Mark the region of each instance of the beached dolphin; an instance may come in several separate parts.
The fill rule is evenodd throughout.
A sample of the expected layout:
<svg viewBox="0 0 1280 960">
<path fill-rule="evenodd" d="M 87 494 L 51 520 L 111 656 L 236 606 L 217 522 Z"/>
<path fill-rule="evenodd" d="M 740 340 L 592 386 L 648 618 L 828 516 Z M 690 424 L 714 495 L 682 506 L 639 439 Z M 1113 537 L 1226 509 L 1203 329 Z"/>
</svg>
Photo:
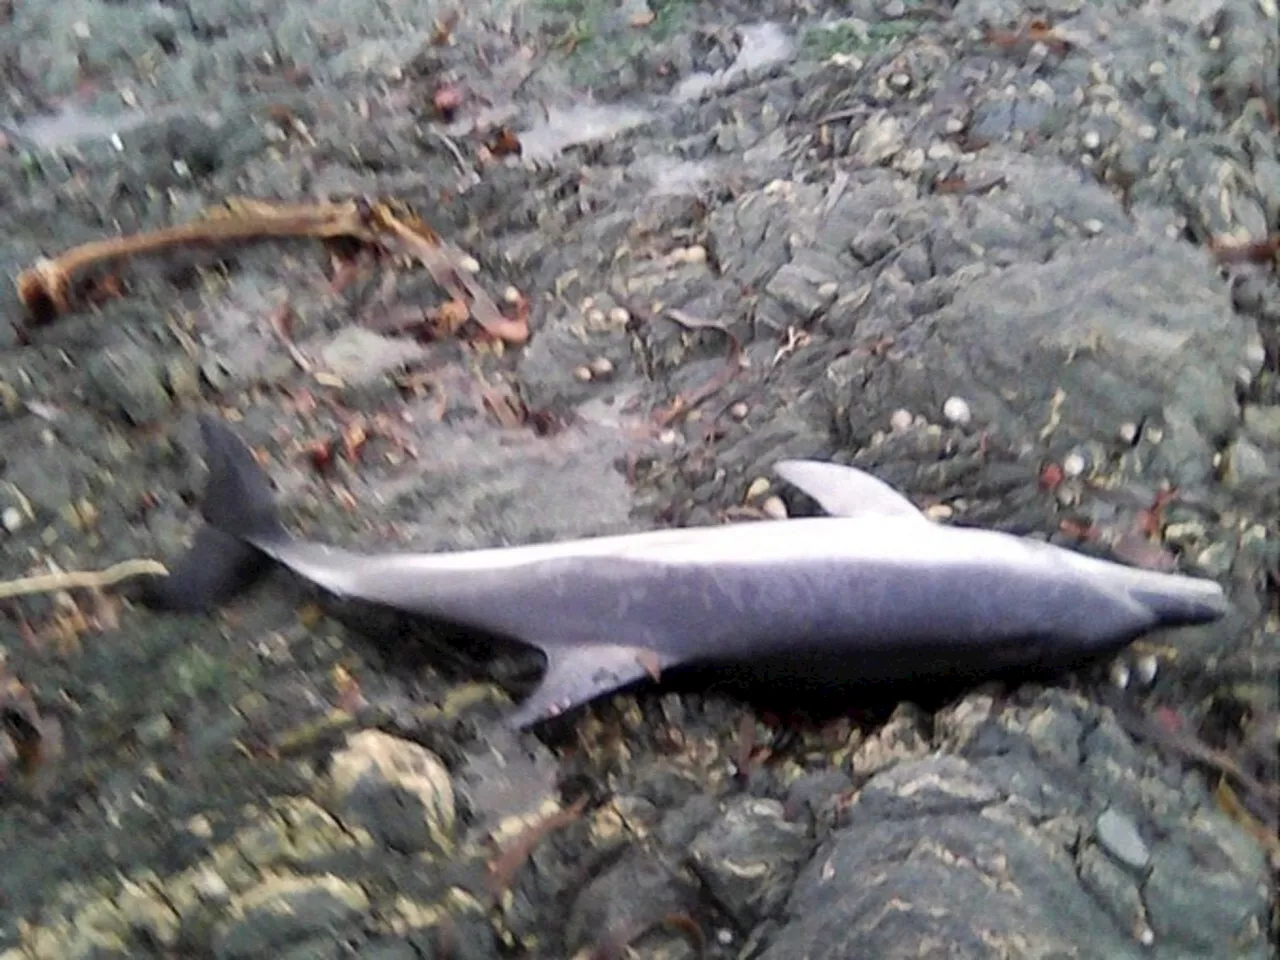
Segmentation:
<svg viewBox="0 0 1280 960">
<path fill-rule="evenodd" d="M 245 585 L 267 557 L 338 598 L 375 603 L 484 635 L 514 639 L 542 651 L 548 661 L 540 684 L 507 718 L 521 728 L 673 668 L 694 667 L 744 671 L 784 685 L 809 682 L 871 684 L 967 679 L 1069 668 L 1116 651 L 1151 628 L 1213 622 L 1229 609 L 1221 586 L 1212 581 L 1128 567 L 998 531 L 936 525 L 889 485 L 855 468 L 796 459 L 776 464 L 777 475 L 810 495 L 830 516 L 678 529 L 532 545 L 436 553 L 358 553 L 293 538 L 280 520 L 268 476 L 228 425 L 204 416 L 200 421 L 209 472 L 202 508 L 206 523 L 192 548 L 151 591 L 151 604 L 172 609 L 206 609 Z"/>
</svg>

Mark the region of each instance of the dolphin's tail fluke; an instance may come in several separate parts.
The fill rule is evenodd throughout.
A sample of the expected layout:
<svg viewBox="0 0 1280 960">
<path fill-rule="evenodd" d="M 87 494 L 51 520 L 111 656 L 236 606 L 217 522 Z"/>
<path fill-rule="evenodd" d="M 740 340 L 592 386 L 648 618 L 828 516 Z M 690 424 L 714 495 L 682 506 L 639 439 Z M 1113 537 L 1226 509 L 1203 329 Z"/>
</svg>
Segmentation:
<svg viewBox="0 0 1280 960">
<path fill-rule="evenodd" d="M 208 524 L 236 538 L 261 544 L 290 539 L 280 518 L 271 481 L 243 441 L 224 423 L 208 415 L 201 415 L 200 427 L 208 473 L 201 506 L 202 514 Z"/>
<path fill-rule="evenodd" d="M 201 415 L 200 426 L 208 472 L 201 507 L 205 524 L 196 534 L 190 548 L 172 565 L 168 576 L 142 579 L 133 589 L 133 597 L 151 608 L 180 612 L 194 612 L 210 610 L 253 585 L 271 567 L 270 545 L 287 543 L 290 538 L 280 518 L 270 480 L 247 447 L 229 427 L 209 415 Z"/>
</svg>

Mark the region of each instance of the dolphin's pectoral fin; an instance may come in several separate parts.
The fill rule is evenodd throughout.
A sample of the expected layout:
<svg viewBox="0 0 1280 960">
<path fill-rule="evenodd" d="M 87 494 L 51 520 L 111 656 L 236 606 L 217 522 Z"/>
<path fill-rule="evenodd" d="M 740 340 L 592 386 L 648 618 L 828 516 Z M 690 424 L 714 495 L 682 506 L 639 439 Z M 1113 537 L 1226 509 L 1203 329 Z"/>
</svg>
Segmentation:
<svg viewBox="0 0 1280 960">
<path fill-rule="evenodd" d="M 616 644 L 600 643 L 546 649 L 547 665 L 542 681 L 504 720 L 507 724 L 518 729 L 523 729 L 646 678 L 657 680 L 669 663 L 649 648 Z"/>
<path fill-rule="evenodd" d="M 931 522 L 910 500 L 883 481 L 854 467 L 818 461 L 797 459 L 778 461 L 772 468 L 776 474 L 814 499 L 828 515 L 849 517 L 873 515 L 920 519 L 924 522 Z"/>
</svg>

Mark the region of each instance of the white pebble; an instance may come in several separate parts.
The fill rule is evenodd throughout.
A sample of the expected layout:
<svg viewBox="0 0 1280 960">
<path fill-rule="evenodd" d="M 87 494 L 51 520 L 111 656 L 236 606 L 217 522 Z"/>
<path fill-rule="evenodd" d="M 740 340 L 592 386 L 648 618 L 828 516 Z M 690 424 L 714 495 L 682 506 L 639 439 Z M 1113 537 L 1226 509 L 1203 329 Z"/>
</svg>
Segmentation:
<svg viewBox="0 0 1280 960">
<path fill-rule="evenodd" d="M 228 885 L 224 879 L 210 868 L 203 868 L 195 878 L 192 887 L 197 896 L 203 901 L 216 903 L 225 902 L 230 899 L 231 893 Z"/>
<path fill-rule="evenodd" d="M 787 510 L 785 504 L 779 496 L 773 495 L 767 498 L 762 502 L 761 507 L 762 512 L 770 519 L 775 520 L 785 520 L 788 516 Z"/>
<path fill-rule="evenodd" d="M 611 325 L 621 327 L 626 325 L 630 321 L 631 316 L 628 310 L 619 306 L 615 306 L 609 312 L 608 316 Z"/>
<path fill-rule="evenodd" d="M 1130 680 L 1130 671 L 1128 665 L 1122 661 L 1118 660 L 1111 665 L 1110 675 L 1112 683 L 1119 689 L 1123 690 L 1128 687 Z"/>
<path fill-rule="evenodd" d="M 1118 431 L 1118 435 L 1120 440 L 1125 443 L 1131 445 L 1137 441 L 1139 432 L 1137 423 L 1127 422 L 1120 425 Z"/>
<path fill-rule="evenodd" d="M 923 512 L 925 516 L 932 521 L 938 522 L 950 519 L 954 514 L 954 510 L 950 505 L 939 503 L 928 506 Z"/>
<path fill-rule="evenodd" d="M 1157 675 L 1159 662 L 1157 656 L 1153 654 L 1144 654 L 1137 659 L 1135 665 L 1139 682 L 1144 686 L 1148 686 L 1153 683 Z"/>
<path fill-rule="evenodd" d="M 16 533 L 23 525 L 23 514 L 17 507 L 11 506 L 4 509 L 0 519 L 5 529 L 10 533 Z"/>
<path fill-rule="evenodd" d="M 740 401 L 733 404 L 729 410 L 731 416 L 735 419 L 740 421 L 745 419 L 749 413 L 749 405 Z"/>
<path fill-rule="evenodd" d="M 910 429 L 914 421 L 913 415 L 908 411 L 904 409 L 898 409 L 890 416 L 890 429 L 896 432 L 902 432 Z"/>
<path fill-rule="evenodd" d="M 1084 456 L 1077 452 L 1072 452 L 1063 458 L 1062 465 L 1063 473 L 1068 477 L 1078 477 L 1082 475 L 1086 468 L 1086 462 Z"/>
<path fill-rule="evenodd" d="M 947 421 L 953 424 L 963 426 L 968 424 L 971 419 L 971 412 L 969 404 L 962 397 L 954 396 L 947 399 L 943 406 L 943 414 Z"/>
</svg>

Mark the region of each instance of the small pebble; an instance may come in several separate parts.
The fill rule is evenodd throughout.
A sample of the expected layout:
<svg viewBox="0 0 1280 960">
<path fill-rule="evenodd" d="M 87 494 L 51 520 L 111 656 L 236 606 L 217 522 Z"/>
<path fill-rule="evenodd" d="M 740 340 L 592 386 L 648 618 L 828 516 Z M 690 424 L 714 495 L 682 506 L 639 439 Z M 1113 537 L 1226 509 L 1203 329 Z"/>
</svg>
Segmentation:
<svg viewBox="0 0 1280 960">
<path fill-rule="evenodd" d="M 187 831 L 193 835 L 206 840 L 212 838 L 214 834 L 212 825 L 208 817 L 203 814 L 196 814 L 187 820 L 184 825 Z"/>
<path fill-rule="evenodd" d="M 604 378 L 610 376 L 614 371 L 614 366 L 610 360 L 606 357 L 598 357 L 590 362 L 590 371 L 593 376 L 599 378 Z"/>
<path fill-rule="evenodd" d="M 134 733 L 139 743 L 146 747 L 156 747 L 169 739 L 172 732 L 172 724 L 168 717 L 163 714 L 157 714 L 135 726 Z"/>
<path fill-rule="evenodd" d="M 947 421 L 955 425 L 963 426 L 969 423 L 972 415 L 969 404 L 962 397 L 954 396 L 947 399 L 943 406 L 943 414 Z"/>
<path fill-rule="evenodd" d="M 946 504 L 939 503 L 930 506 L 924 510 L 925 516 L 931 520 L 938 521 L 949 519 L 954 515 L 954 511 L 952 507 Z"/>
<path fill-rule="evenodd" d="M 745 498 L 748 502 L 756 500 L 764 496 L 771 489 L 771 483 L 769 479 L 765 477 L 758 477 L 749 485 Z"/>
<path fill-rule="evenodd" d="M 1122 661 L 1118 660 L 1111 665 L 1110 674 L 1111 681 L 1115 687 L 1122 690 L 1127 689 L 1130 681 L 1130 671 L 1128 665 Z"/>
<path fill-rule="evenodd" d="M 591 369 L 584 365 L 575 368 L 573 372 L 574 377 L 580 381 L 584 382 L 588 382 L 593 379 L 593 375 Z"/>
<path fill-rule="evenodd" d="M 1113 857 L 1121 863 L 1134 869 L 1144 869 L 1150 861 L 1150 851 L 1131 818 L 1110 808 L 1099 816 L 1094 829 L 1098 843 Z"/>
<path fill-rule="evenodd" d="M 475 274 L 479 273 L 481 266 L 477 259 L 469 255 L 465 255 L 458 260 L 458 266 L 464 271 L 471 274 Z"/>
<path fill-rule="evenodd" d="M 782 499 L 776 495 L 771 495 L 762 502 L 761 507 L 762 512 L 769 518 L 775 520 L 785 520 L 788 516 L 787 509 Z"/>
<path fill-rule="evenodd" d="M 700 245 L 694 245 L 689 247 L 676 250 L 672 254 L 672 259 L 677 262 L 689 264 L 704 264 L 707 260 L 707 253 L 706 248 Z"/>
<path fill-rule="evenodd" d="M 1133 445 L 1137 441 L 1139 434 L 1139 426 L 1135 423 L 1127 422 L 1120 425 L 1118 432 L 1118 437 L 1124 444 Z"/>
<path fill-rule="evenodd" d="M 21 529 L 24 523 L 24 518 L 22 512 L 17 507 L 11 506 L 4 509 L 3 513 L 0 517 L 0 521 L 8 533 L 14 533 Z"/>
<path fill-rule="evenodd" d="M 1074 478 L 1082 475 L 1085 471 L 1087 465 L 1085 457 L 1079 452 L 1074 451 L 1065 456 L 1062 462 L 1062 468 L 1065 476 Z"/>
<path fill-rule="evenodd" d="M 208 902 L 220 903 L 230 900 L 231 892 L 225 880 L 218 874 L 211 869 L 207 868 L 201 870 L 194 881 L 192 887 L 197 896 L 202 900 Z"/>
<path fill-rule="evenodd" d="M 1158 657 L 1153 654 L 1145 654 L 1136 659 L 1135 666 L 1139 683 L 1147 687 L 1154 682 L 1158 671 Z"/>
<path fill-rule="evenodd" d="M 0 380 L 0 405 L 6 415 L 15 415 L 23 409 L 23 403 L 16 389 L 6 382 Z"/>
<path fill-rule="evenodd" d="M 731 416 L 735 419 L 740 421 L 745 419 L 749 413 L 749 406 L 744 402 L 739 401 L 733 404 L 729 410 Z"/>
<path fill-rule="evenodd" d="M 890 428 L 896 432 L 902 432 L 910 429 L 914 421 L 913 415 L 908 411 L 904 409 L 899 409 L 892 414 L 890 418 Z"/>
<path fill-rule="evenodd" d="M 1085 148 L 1090 151 L 1096 151 L 1101 142 L 1101 138 L 1097 131 L 1090 130 L 1085 133 L 1082 138 L 1082 143 Z"/>
<path fill-rule="evenodd" d="M 516 304 L 522 301 L 522 296 L 517 288 L 512 285 L 508 285 L 503 292 L 503 300 L 509 304 Z"/>
<path fill-rule="evenodd" d="M 619 306 L 612 308 L 609 312 L 608 317 L 611 325 L 622 327 L 631 321 L 631 316 L 628 310 Z"/>
</svg>

